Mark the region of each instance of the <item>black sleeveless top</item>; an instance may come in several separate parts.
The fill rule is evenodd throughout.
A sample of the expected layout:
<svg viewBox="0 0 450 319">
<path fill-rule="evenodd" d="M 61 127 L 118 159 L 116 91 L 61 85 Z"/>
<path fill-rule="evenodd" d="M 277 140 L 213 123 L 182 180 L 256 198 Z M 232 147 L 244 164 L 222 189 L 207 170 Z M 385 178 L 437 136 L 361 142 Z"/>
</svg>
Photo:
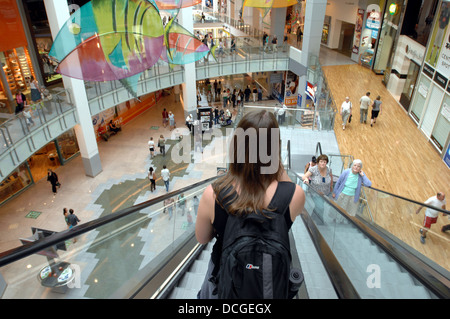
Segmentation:
<svg viewBox="0 0 450 319">
<path fill-rule="evenodd" d="M 215 214 L 214 219 L 213 226 L 215 233 L 216 243 L 215 243 L 211 254 L 211 258 L 214 264 L 216 269 L 213 273 L 213 276 L 218 270 L 218 265 L 220 264 L 221 250 L 222 252 L 223 237 L 225 230 L 226 223 L 228 218 L 228 213 L 216 200 L 215 205 Z M 268 207 L 276 210 L 278 205 L 277 202 L 286 200 L 286 195 L 291 193 L 287 191 L 290 187 L 295 189 L 295 184 L 291 182 L 283 181 L 279 181 L 277 187 L 277 188 L 270 202 Z M 284 214 L 285 219 L 288 229 L 290 229 L 293 223 L 291 219 L 289 205 Z M 228 197 L 225 201 L 220 203 L 226 208 L 232 200 L 238 196 L 237 195 Z M 227 189 L 222 191 L 218 198 L 220 202 L 222 198 L 227 195 L 230 190 L 231 189 Z M 289 203 L 292 198 L 290 195 Z"/>
</svg>

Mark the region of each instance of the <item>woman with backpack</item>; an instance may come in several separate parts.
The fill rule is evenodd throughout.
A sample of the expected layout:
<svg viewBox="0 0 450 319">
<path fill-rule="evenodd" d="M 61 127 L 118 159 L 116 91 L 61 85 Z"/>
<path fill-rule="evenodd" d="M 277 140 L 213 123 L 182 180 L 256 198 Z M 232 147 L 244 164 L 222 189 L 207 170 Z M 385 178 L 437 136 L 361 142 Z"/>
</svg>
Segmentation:
<svg viewBox="0 0 450 319">
<path fill-rule="evenodd" d="M 220 276 L 227 277 L 220 271 L 226 271 L 225 267 L 218 266 L 228 261 L 223 259 L 230 254 L 221 252 L 234 244 L 228 244 L 233 237 L 235 230 L 244 230 L 238 226 L 244 220 L 259 220 L 263 224 L 276 225 L 279 232 L 266 232 L 258 234 L 264 237 L 267 233 L 272 237 L 282 237 L 285 244 L 288 232 L 293 222 L 303 209 L 305 201 L 305 196 L 301 187 L 292 183 L 283 167 L 281 159 L 279 128 L 275 116 L 269 112 L 264 110 L 245 114 L 239 123 L 231 142 L 230 149 L 230 162 L 228 172 L 205 189 L 199 204 L 196 225 L 196 237 L 199 243 L 206 244 L 215 237 L 216 239 L 204 283 L 198 295 L 199 299 L 216 298 L 266 298 L 256 288 L 250 295 L 242 291 L 236 291 L 243 294 L 230 296 L 226 287 L 222 287 L 232 282 L 231 278 L 222 281 Z M 285 268 L 275 272 L 281 276 L 273 281 L 285 285 L 289 282 L 289 274 L 286 278 Z M 256 272 L 243 272 L 247 274 L 254 274 L 265 269 L 262 265 L 255 265 L 250 261 L 246 261 L 246 265 Z M 272 298 L 283 298 L 288 296 L 281 297 L 275 293 Z M 246 246 L 252 248 L 253 243 Z M 266 148 L 263 152 L 263 143 Z"/>
</svg>

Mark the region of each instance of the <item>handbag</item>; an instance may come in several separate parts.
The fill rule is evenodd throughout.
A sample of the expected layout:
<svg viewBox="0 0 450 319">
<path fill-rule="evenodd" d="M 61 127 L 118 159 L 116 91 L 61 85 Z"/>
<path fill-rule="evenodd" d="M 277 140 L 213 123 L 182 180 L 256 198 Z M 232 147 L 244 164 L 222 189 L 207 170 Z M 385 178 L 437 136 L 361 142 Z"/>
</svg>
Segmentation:
<svg viewBox="0 0 450 319">
<path fill-rule="evenodd" d="M 348 121 L 348 123 L 350 123 L 352 118 L 352 114 L 350 114 Z"/>
</svg>

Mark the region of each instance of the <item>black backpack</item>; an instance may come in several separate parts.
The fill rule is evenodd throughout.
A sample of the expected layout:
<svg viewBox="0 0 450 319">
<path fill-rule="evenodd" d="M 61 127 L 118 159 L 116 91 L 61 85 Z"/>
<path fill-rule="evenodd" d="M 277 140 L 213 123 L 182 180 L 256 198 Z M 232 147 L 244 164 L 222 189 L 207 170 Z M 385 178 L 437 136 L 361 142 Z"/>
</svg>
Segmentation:
<svg viewBox="0 0 450 319">
<path fill-rule="evenodd" d="M 293 287 L 296 292 L 292 293 L 289 281 L 291 270 L 291 259 L 289 237 L 289 230 L 285 220 L 285 214 L 295 191 L 295 184 L 288 182 L 280 182 L 269 207 L 275 210 L 263 210 L 263 214 L 259 213 L 254 213 L 241 217 L 228 214 L 227 222 L 225 228 L 219 271 L 216 278 L 218 297 L 222 299 L 283 299 L 292 298 L 296 293 L 299 287 Z"/>
</svg>

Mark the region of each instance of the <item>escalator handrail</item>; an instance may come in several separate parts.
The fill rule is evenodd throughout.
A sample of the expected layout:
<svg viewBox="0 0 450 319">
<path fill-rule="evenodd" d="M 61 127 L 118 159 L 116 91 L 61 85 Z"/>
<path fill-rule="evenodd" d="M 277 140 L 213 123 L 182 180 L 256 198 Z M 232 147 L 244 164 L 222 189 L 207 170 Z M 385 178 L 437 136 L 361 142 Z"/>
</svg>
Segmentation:
<svg viewBox="0 0 450 319">
<path fill-rule="evenodd" d="M 200 186 L 210 184 L 220 176 L 214 176 L 205 180 L 195 183 L 191 185 L 144 202 L 118 211 L 97 219 L 81 224 L 76 227 L 59 232 L 25 245 L 0 253 L 0 267 L 2 267 L 50 247 L 70 239 L 81 235 L 102 226 L 117 220 L 170 198 Z"/>
<path fill-rule="evenodd" d="M 316 148 L 315 153 L 317 157 L 317 154 L 322 155 L 322 151 L 321 144 L 319 141 L 316 145 Z M 319 154 L 318 152 L 319 150 Z"/>
<path fill-rule="evenodd" d="M 412 252 L 409 247 L 406 247 L 397 241 L 390 238 L 384 232 L 376 231 L 373 224 L 364 223 L 360 220 L 348 217 L 346 212 L 332 200 L 328 198 L 321 192 L 316 190 L 312 187 L 308 188 L 314 192 L 335 209 L 355 226 L 360 231 L 364 234 L 404 268 L 416 279 L 424 285 L 427 289 L 431 291 L 440 298 L 450 299 L 450 278 L 446 269 L 437 269 Z M 291 171 L 297 178 L 302 179 L 300 175 L 296 172 Z M 446 274 L 441 273 L 446 272 Z"/>
<path fill-rule="evenodd" d="M 398 195 L 379 189 L 375 188 L 371 186 L 370 187 L 364 186 L 362 187 L 364 187 L 372 189 L 378 192 L 380 192 L 388 195 L 394 197 L 398 198 L 405 201 L 409 202 L 432 209 L 438 211 L 447 215 L 450 215 L 450 211 L 449 210 L 445 210 L 441 208 L 429 205 L 424 203 L 425 202 L 420 202 L 410 199 L 406 198 L 402 196 Z"/>
</svg>

